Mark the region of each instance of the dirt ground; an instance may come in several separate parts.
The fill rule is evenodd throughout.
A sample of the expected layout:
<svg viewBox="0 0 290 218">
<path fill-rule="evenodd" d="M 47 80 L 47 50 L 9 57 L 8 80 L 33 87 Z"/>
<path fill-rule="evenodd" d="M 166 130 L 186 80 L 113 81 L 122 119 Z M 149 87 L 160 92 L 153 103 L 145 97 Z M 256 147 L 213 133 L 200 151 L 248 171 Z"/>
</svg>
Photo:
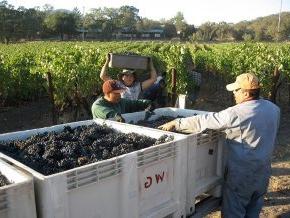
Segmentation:
<svg viewBox="0 0 290 218">
<path fill-rule="evenodd" d="M 265 204 L 260 217 L 290 217 L 290 106 L 286 104 L 281 104 L 280 106 L 282 111 L 281 122 L 276 145 L 273 157 L 272 174 L 267 195 L 265 197 Z M 43 127 L 52 125 L 50 114 L 49 102 L 47 97 L 36 102 L 24 103 L 17 107 L 10 107 L 0 108 L 0 133 L 16 131 Z M 193 106 L 194 109 L 210 111 L 218 111 L 228 106 L 234 105 L 231 95 L 224 91 L 224 86 L 217 86 L 209 83 L 203 87 L 200 92 L 199 97 Z M 218 209 L 207 216 L 209 218 L 220 217 L 220 212 Z"/>
</svg>

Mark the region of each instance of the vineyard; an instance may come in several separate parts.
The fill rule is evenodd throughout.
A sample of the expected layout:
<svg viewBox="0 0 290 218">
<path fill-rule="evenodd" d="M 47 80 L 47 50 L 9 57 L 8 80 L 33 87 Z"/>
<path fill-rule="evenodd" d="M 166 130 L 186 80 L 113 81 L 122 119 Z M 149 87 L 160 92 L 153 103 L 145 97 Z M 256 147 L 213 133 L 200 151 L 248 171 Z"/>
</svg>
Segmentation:
<svg viewBox="0 0 290 218">
<path fill-rule="evenodd" d="M 185 93 L 190 92 L 195 85 L 190 79 L 188 72 L 191 70 L 188 66 L 192 59 L 195 69 L 199 72 L 209 72 L 214 75 L 218 75 L 227 81 L 232 79 L 237 75 L 244 72 L 251 72 L 256 73 L 261 80 L 264 92 L 264 96 L 269 96 L 273 101 L 281 79 L 290 78 L 290 44 L 285 44 L 248 43 L 244 44 L 224 44 L 210 45 L 188 44 L 161 42 L 33 42 L 24 44 L 0 45 L 0 106 L 14 104 L 20 101 L 34 100 L 48 93 L 48 86 L 47 77 L 51 74 L 51 87 L 55 103 L 59 107 L 88 98 L 94 93 L 100 94 L 100 86 L 102 82 L 99 77 L 99 73 L 104 62 L 107 52 L 124 53 L 132 53 L 152 56 L 154 64 L 158 72 L 171 72 L 174 68 L 177 73 L 177 93 Z M 168 89 L 171 90 L 171 76 L 167 76 Z M 110 69 L 110 73 L 114 77 L 119 69 Z"/>
<path fill-rule="evenodd" d="M 234 104 L 230 100 L 232 94 L 225 90 L 225 83 L 233 81 L 236 75 L 246 72 L 253 72 L 260 78 L 262 85 L 262 95 L 274 101 L 279 92 L 288 103 L 284 105 L 280 103 L 278 95 L 276 100 L 282 111 L 280 128 L 273 158 L 273 172 L 261 217 L 273 217 L 279 214 L 285 214 L 289 216 L 290 204 L 290 182 L 289 149 L 290 141 L 289 137 L 290 117 L 289 109 L 290 95 L 290 43 L 258 43 L 202 44 L 189 44 L 162 42 L 33 42 L 20 44 L 0 45 L 0 133 L 24 130 L 51 125 L 48 96 L 52 95 L 58 110 L 72 105 L 89 103 L 91 98 L 101 94 L 101 81 L 99 75 L 106 58 L 106 54 L 110 52 L 121 53 L 132 53 L 151 56 L 158 73 L 167 72 L 167 90 L 172 92 L 172 71 L 177 73 L 176 91 L 181 94 L 190 93 L 195 85 L 189 72 L 193 69 L 202 74 L 202 86 L 197 100 L 194 105 L 195 110 L 218 111 Z M 52 144 L 47 151 L 41 151 L 35 146 L 19 141 L 10 144 L 12 153 L 17 154 L 16 147 L 22 147 L 24 151 L 31 155 L 20 156 L 24 162 L 34 164 L 34 158 L 45 153 L 44 163 L 54 163 L 54 165 L 33 165 L 39 168 L 43 167 L 44 173 L 58 172 L 88 163 L 94 162 L 95 155 L 91 152 L 92 147 L 86 147 L 89 151 L 67 150 L 65 146 L 56 149 Z M 74 132 L 67 129 L 60 135 L 51 134 L 29 139 L 32 143 L 43 140 L 44 145 L 60 138 L 60 143 L 65 144 L 71 134 L 73 138 L 79 138 L 83 135 L 91 141 L 90 135 L 94 132 L 94 128 L 83 131 L 78 130 Z M 112 144 L 110 150 L 102 149 L 95 154 L 99 160 L 114 156 L 126 150 L 130 151 L 134 148 L 123 146 L 118 147 L 109 142 L 106 144 Z M 109 73 L 113 78 L 117 78 L 118 69 L 109 68 Z M 118 134 L 103 140 L 109 140 L 114 137 L 122 140 L 125 136 Z M 210 218 L 220 217 L 218 210 L 209 215 Z M 88 155 L 84 159 L 77 156 L 80 152 L 84 152 Z M 6 183 L 0 172 L 0 185 Z M 64 159 L 68 153 L 73 153 L 73 158 Z M 58 161 L 50 158 L 57 153 Z M 128 141 L 136 137 L 133 135 Z"/>
</svg>

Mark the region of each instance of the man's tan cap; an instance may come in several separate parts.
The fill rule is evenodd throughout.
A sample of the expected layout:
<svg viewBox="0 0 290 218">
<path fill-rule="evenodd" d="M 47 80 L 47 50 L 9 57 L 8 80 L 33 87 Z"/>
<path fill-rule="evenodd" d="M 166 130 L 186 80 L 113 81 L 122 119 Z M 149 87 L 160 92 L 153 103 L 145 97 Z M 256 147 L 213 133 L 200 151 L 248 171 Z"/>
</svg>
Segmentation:
<svg viewBox="0 0 290 218">
<path fill-rule="evenodd" d="M 260 88 L 259 80 L 254 74 L 250 73 L 245 73 L 238 76 L 237 77 L 235 82 L 227 85 L 226 88 L 229 91 L 233 91 L 239 89 L 243 89 L 247 90 L 258 89 Z"/>
</svg>

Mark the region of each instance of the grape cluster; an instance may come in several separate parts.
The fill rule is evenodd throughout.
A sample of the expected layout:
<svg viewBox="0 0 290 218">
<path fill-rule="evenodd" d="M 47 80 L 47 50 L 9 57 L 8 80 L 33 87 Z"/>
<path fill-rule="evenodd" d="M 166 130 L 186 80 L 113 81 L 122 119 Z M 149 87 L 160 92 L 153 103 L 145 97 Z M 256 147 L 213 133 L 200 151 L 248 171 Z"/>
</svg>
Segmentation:
<svg viewBox="0 0 290 218">
<path fill-rule="evenodd" d="M 105 125 L 94 124 L 89 126 L 80 126 L 73 129 L 68 126 L 64 127 L 63 131 L 58 133 L 54 132 L 47 132 L 42 134 L 34 135 L 25 140 L 18 140 L 5 143 L 0 143 L 0 151 L 25 164 L 35 170 L 45 175 L 49 175 L 71 169 L 76 167 L 110 158 L 162 143 L 173 140 L 173 138 L 165 135 L 157 139 L 156 139 L 135 133 L 129 133 L 127 134 L 119 132 Z"/>
<path fill-rule="evenodd" d="M 0 173 L 0 187 L 11 184 L 5 176 L 1 174 L 1 171 Z"/>
</svg>

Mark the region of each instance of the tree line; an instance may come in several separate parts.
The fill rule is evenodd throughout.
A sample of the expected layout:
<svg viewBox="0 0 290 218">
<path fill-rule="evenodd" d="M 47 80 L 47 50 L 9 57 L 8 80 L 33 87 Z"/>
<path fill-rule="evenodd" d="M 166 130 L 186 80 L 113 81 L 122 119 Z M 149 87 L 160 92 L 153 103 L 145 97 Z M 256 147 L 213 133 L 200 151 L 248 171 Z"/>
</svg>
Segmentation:
<svg viewBox="0 0 290 218">
<path fill-rule="evenodd" d="M 190 41 L 214 42 L 219 41 L 245 41 L 249 40 L 264 41 L 289 40 L 290 34 L 290 12 L 283 12 L 281 15 L 281 21 L 279 31 L 278 30 L 278 14 L 263 17 L 250 21 L 243 21 L 236 24 L 222 22 L 218 23 L 212 22 L 207 22 L 197 27 L 186 22 L 182 12 L 178 12 L 172 19 L 162 19 L 158 21 L 140 17 L 138 9 L 132 6 L 122 6 L 118 8 L 98 8 L 90 9 L 87 13 L 83 14 L 80 10 L 76 8 L 71 11 L 62 9 L 55 10 L 52 6 L 47 4 L 42 7 L 27 8 L 23 7 L 16 8 L 6 1 L 0 1 L 0 40 L 5 43 L 22 40 L 51 39 L 76 39 L 90 32 L 96 33 L 98 39 L 111 40 L 116 38 L 116 34 L 120 32 L 135 33 L 140 33 L 153 30 L 162 30 L 163 39 L 170 39 L 174 38 L 179 40 Z"/>
</svg>

